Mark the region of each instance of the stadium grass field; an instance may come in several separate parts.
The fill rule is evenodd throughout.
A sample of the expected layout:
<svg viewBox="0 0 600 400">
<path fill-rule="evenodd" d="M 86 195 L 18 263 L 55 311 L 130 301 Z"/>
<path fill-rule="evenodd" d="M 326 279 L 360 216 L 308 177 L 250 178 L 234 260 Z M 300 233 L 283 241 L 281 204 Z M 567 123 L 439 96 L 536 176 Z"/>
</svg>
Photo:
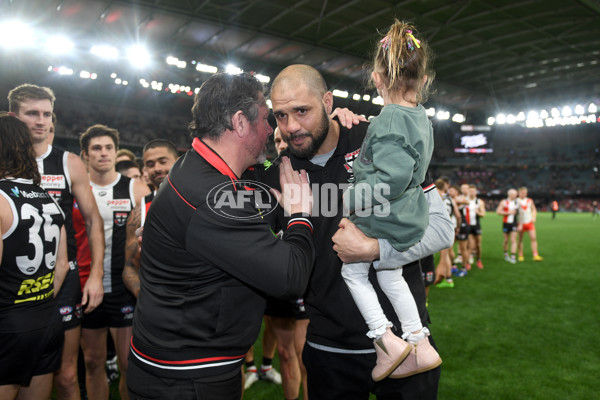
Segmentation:
<svg viewBox="0 0 600 400">
<path fill-rule="evenodd" d="M 449 289 L 432 288 L 429 297 L 429 309 L 432 321 L 431 329 L 444 362 L 438 396 L 440 400 L 454 399 L 465 400 L 577 399 L 586 400 L 597 398 L 600 391 L 600 221 L 600 216 L 592 219 L 591 214 L 561 213 L 552 221 L 550 213 L 538 213 L 537 227 L 540 254 L 544 257 L 544 262 L 533 262 L 528 238 L 525 239 L 525 261 L 514 265 L 503 261 L 501 218 L 489 211 L 482 221 L 484 270 L 473 269 L 465 278 L 455 278 L 455 288 Z M 284 398 L 281 386 L 259 381 L 245 392 L 244 400 L 270 400 Z M 255 347 L 256 360 L 261 361 L 261 342 L 259 337 Z M 112 398 L 119 398 L 113 383 Z M 279 369 L 277 357 L 273 363 Z"/>
</svg>

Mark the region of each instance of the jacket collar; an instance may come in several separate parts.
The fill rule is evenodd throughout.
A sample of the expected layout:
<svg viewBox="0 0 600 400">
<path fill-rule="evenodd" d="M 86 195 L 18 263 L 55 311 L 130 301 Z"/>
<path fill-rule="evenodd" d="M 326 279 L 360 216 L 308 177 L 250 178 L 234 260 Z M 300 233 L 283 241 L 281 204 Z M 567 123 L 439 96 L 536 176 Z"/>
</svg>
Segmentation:
<svg viewBox="0 0 600 400">
<path fill-rule="evenodd" d="M 193 139 L 192 147 L 195 151 L 211 165 L 224 175 L 229 176 L 233 183 L 239 179 L 227 164 L 217 153 L 201 140 L 197 137 Z"/>
</svg>

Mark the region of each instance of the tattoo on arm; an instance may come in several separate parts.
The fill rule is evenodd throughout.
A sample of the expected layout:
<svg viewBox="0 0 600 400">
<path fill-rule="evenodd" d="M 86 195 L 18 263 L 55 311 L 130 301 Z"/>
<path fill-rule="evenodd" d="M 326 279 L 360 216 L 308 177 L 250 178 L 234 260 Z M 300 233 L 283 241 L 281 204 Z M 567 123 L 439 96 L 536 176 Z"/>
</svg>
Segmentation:
<svg viewBox="0 0 600 400">
<path fill-rule="evenodd" d="M 129 215 L 126 228 L 125 264 L 122 276 L 124 284 L 130 291 L 136 295 L 140 288 L 139 273 L 139 246 L 135 231 L 141 226 L 141 210 L 140 205 L 137 205 Z"/>
</svg>

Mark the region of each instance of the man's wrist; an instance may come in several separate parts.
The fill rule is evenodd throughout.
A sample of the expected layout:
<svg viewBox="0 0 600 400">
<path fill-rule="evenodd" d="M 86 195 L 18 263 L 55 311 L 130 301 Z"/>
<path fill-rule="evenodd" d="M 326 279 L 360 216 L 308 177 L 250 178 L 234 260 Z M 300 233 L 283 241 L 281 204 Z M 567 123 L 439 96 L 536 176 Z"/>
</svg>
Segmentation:
<svg viewBox="0 0 600 400">
<path fill-rule="evenodd" d="M 380 251 L 380 246 L 379 241 L 380 240 L 371 238 L 370 241 L 370 248 L 369 257 L 370 261 L 373 261 L 378 260 L 381 258 Z"/>
<path fill-rule="evenodd" d="M 97 279 L 102 280 L 104 275 L 104 273 L 103 268 L 91 268 L 90 273 L 88 279 Z"/>
</svg>

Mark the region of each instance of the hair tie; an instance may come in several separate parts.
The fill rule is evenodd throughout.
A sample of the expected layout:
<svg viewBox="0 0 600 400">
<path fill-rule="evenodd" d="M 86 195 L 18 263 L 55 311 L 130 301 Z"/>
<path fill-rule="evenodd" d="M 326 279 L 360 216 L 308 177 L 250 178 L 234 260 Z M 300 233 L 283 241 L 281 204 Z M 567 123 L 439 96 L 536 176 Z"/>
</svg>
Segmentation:
<svg viewBox="0 0 600 400">
<path fill-rule="evenodd" d="M 420 41 L 414 37 L 412 30 L 406 30 L 406 33 L 412 41 L 407 41 L 408 47 L 410 50 L 414 50 L 414 46 L 415 46 L 418 48 L 420 48 Z"/>
<path fill-rule="evenodd" d="M 386 35 L 383 39 L 380 40 L 381 45 L 384 50 L 386 50 L 389 48 L 391 40 L 389 36 L 390 35 Z"/>
</svg>

